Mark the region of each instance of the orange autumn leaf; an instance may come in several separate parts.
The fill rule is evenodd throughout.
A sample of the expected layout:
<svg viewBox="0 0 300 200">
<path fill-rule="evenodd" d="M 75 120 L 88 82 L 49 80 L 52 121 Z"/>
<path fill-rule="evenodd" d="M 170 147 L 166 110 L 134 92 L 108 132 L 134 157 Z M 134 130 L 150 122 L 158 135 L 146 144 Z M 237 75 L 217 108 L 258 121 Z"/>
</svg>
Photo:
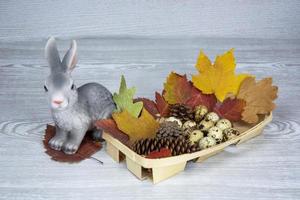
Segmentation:
<svg viewBox="0 0 300 200">
<path fill-rule="evenodd" d="M 235 60 L 233 53 L 233 49 L 232 49 L 222 55 L 216 57 L 215 62 L 212 64 L 208 57 L 201 51 L 197 61 L 196 67 L 199 72 L 199 74 L 192 76 L 192 81 L 195 87 L 202 91 L 205 94 L 215 94 L 218 100 L 222 102 L 226 97 L 228 95 L 236 95 L 239 89 L 241 83 L 246 77 L 250 76 L 246 74 L 241 74 L 235 75 L 235 69 L 236 65 Z"/>
<path fill-rule="evenodd" d="M 276 86 L 272 86 L 272 78 L 267 78 L 263 79 L 258 82 L 255 81 L 255 78 L 251 77 L 249 77 L 244 80 L 241 85 L 240 88 L 237 98 L 240 99 L 244 100 L 246 103 L 246 107 L 245 105 L 244 110 L 242 113 L 242 120 L 249 123 L 254 123 L 258 122 L 259 118 L 258 115 L 261 114 L 266 114 L 270 112 L 275 108 L 275 104 L 273 102 L 277 97 L 278 87 Z"/>
<path fill-rule="evenodd" d="M 117 124 L 118 128 L 129 136 L 129 141 L 133 142 L 137 140 L 147 138 L 151 138 L 155 137 L 157 129 L 159 128 L 159 124 L 149 112 L 144 108 L 143 109 L 140 118 L 136 118 L 129 113 L 128 111 L 124 110 L 122 112 L 118 113 L 114 113 L 112 114 L 113 118 Z"/>
<path fill-rule="evenodd" d="M 171 72 L 167 78 L 166 82 L 164 84 L 164 91 L 165 91 L 163 95 L 164 98 L 169 104 L 184 103 L 189 99 L 190 99 L 192 91 L 193 85 L 188 80 L 186 76 L 187 75 L 180 75 L 174 72 Z"/>
</svg>

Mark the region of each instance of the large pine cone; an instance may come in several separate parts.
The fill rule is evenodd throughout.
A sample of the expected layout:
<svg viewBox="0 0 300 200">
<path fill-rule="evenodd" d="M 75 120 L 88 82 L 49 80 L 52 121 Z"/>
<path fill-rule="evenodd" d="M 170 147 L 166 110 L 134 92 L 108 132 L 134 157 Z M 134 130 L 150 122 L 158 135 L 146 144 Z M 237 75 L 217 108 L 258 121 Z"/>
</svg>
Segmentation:
<svg viewBox="0 0 300 200">
<path fill-rule="evenodd" d="M 194 120 L 194 113 L 193 109 L 183 104 L 173 104 L 172 106 L 171 104 L 169 108 L 170 112 L 170 116 L 171 116 L 175 117 L 179 119 L 184 123 L 186 121 L 190 120 Z"/>
<path fill-rule="evenodd" d="M 163 138 L 176 138 L 180 136 L 185 136 L 186 134 L 181 127 L 179 127 L 177 122 L 169 122 L 167 121 L 160 124 L 160 128 L 158 130 L 156 134 L 156 137 L 160 139 Z"/>
<path fill-rule="evenodd" d="M 194 144 L 190 144 L 188 140 L 187 140 L 182 137 L 178 137 L 180 138 L 164 138 L 160 139 L 156 138 L 152 139 L 148 138 L 146 139 L 142 139 L 134 143 L 132 148 L 137 154 L 147 156 L 150 152 L 154 151 L 158 151 L 162 148 L 167 148 L 171 150 L 173 156 L 179 155 L 187 153 L 192 153 L 200 150 L 198 146 Z"/>
</svg>

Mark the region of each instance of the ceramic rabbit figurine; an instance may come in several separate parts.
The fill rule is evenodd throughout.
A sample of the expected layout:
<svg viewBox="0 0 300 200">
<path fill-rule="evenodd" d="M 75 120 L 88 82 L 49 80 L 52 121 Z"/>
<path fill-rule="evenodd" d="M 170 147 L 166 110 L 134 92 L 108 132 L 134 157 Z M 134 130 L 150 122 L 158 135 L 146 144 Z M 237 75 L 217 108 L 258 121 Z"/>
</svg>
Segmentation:
<svg viewBox="0 0 300 200">
<path fill-rule="evenodd" d="M 57 150 L 61 150 L 67 154 L 74 154 L 78 149 L 84 137 L 87 130 L 94 130 L 93 135 L 97 138 L 101 137 L 102 132 L 94 129 L 94 124 L 95 120 L 100 119 L 109 118 L 112 112 L 115 108 L 111 93 L 103 86 L 97 83 L 88 83 L 83 85 L 77 89 L 71 77 L 71 73 L 77 62 L 77 58 L 76 54 L 77 48 L 76 41 L 73 40 L 70 48 L 65 55 L 62 61 L 60 59 L 55 40 L 52 36 L 48 41 L 45 47 L 45 55 L 48 61 L 51 73 L 46 79 L 44 88 L 49 100 L 53 119 L 56 127 L 56 134 L 49 142 L 50 148 Z"/>
</svg>

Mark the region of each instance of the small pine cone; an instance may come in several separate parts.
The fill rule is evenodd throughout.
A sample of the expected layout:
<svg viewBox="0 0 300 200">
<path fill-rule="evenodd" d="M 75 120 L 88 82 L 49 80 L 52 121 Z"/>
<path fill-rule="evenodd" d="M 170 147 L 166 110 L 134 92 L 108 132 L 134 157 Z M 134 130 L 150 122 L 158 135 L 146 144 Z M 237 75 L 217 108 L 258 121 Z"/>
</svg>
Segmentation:
<svg viewBox="0 0 300 200">
<path fill-rule="evenodd" d="M 170 116 L 176 117 L 176 118 L 180 119 L 183 123 L 189 120 L 194 120 L 194 113 L 193 109 L 183 104 L 174 104 L 169 106 L 171 107 L 169 108 L 170 112 Z"/>
<path fill-rule="evenodd" d="M 162 148 L 167 148 L 171 150 L 173 156 L 179 155 L 187 153 L 192 153 L 200 150 L 198 146 L 199 145 L 191 145 L 188 140 L 187 140 L 183 137 L 180 137 L 176 138 L 165 138 L 157 139 L 159 138 L 149 139 L 142 139 L 134 143 L 133 147 L 132 148 L 137 154 L 147 156 L 150 152 L 154 151 L 158 151 Z"/>
<path fill-rule="evenodd" d="M 185 136 L 186 133 L 185 133 L 181 127 L 180 128 L 176 122 L 170 122 L 166 121 L 166 122 L 160 124 L 160 128 L 158 130 L 156 134 L 156 138 L 160 139 L 163 138 L 176 138 L 181 136 Z"/>
<path fill-rule="evenodd" d="M 187 153 L 192 153 L 200 150 L 198 146 L 196 145 L 192 145 L 188 140 L 183 137 L 179 137 L 181 138 L 171 139 L 168 147 L 171 151 L 173 156 L 175 156 Z"/>
</svg>

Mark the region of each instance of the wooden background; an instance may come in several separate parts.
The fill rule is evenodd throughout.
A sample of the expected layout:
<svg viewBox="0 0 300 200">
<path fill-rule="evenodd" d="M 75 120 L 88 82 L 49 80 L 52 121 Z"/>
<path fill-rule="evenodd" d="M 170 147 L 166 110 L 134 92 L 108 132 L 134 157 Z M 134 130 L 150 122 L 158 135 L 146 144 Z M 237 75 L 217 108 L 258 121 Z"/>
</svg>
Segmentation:
<svg viewBox="0 0 300 200">
<path fill-rule="evenodd" d="M 300 32 L 299 1 L 188 1 L 70 1 L 46 1 L 37 0 L 33 1 L 0 1 L 0 8 L 0 199 L 169 199 L 300 199 L 300 111 L 299 107 L 300 91 Z M 65 164 L 52 161 L 44 152 L 42 141 L 45 125 L 52 122 L 43 88 L 43 83 L 49 71 L 43 55 L 43 49 L 48 35 L 57 36 L 61 53 L 68 47 L 71 38 L 78 39 L 79 63 L 73 74 L 77 85 L 92 81 L 98 81 L 114 92 L 118 89 L 120 75 L 125 74 L 129 86 L 138 86 L 137 96 L 152 98 L 155 91 L 161 90 L 164 79 L 171 70 L 190 75 L 195 72 L 194 66 L 199 50 L 203 49 L 213 59 L 215 55 L 234 47 L 237 61 L 237 71 L 255 74 L 259 78 L 271 76 L 279 87 L 279 96 L 273 122 L 265 128 L 264 134 L 238 147 L 234 146 L 200 164 L 190 163 L 184 172 L 155 186 L 149 181 L 139 181 L 127 170 L 125 164 L 116 164 L 103 150 L 94 156 L 103 161 L 104 166 L 91 159 L 75 164 Z"/>
</svg>

